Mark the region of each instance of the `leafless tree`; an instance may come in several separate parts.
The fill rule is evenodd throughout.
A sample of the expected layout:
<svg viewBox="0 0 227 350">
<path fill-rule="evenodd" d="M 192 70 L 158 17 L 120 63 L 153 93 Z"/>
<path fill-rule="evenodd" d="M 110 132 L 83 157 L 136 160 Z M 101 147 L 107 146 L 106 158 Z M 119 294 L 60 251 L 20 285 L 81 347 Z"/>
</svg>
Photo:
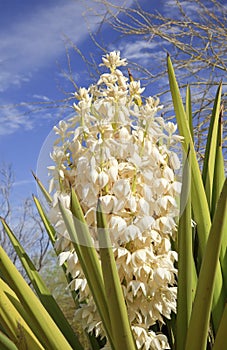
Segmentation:
<svg viewBox="0 0 227 350">
<path fill-rule="evenodd" d="M 133 6 L 127 7 L 127 0 L 119 6 L 108 0 L 93 0 L 94 6 L 87 9 L 86 17 L 89 32 L 89 15 L 100 17 L 100 25 L 96 33 L 90 31 L 90 36 L 97 48 L 98 55 L 107 52 L 111 48 L 120 49 L 129 61 L 134 75 L 142 80 L 143 84 L 147 85 L 150 92 L 161 98 L 169 111 L 170 98 L 166 64 L 166 53 L 170 52 L 179 84 L 184 94 L 187 83 L 191 85 L 196 147 L 198 152 L 202 155 L 204 150 L 204 143 L 207 133 L 208 124 L 215 95 L 218 85 L 222 80 L 223 88 L 222 102 L 226 105 L 227 87 L 226 75 L 227 71 L 227 8 L 223 0 L 189 0 L 185 1 L 175 0 L 169 0 L 161 2 L 161 6 L 156 7 L 154 3 L 147 6 L 148 2 L 135 1 Z M 92 78 L 100 71 L 94 53 L 90 57 L 85 57 L 83 52 L 68 38 L 67 42 L 84 60 Z M 113 42 L 101 41 L 108 25 L 117 33 Z M 226 120 L 224 120 L 224 148 L 225 160 L 227 157 L 227 139 Z M 102 4 L 106 10 L 106 16 L 101 16 L 95 9 L 97 4 Z M 73 82 L 73 74 L 70 63 L 69 58 L 69 80 Z M 145 66 L 140 65 L 140 61 L 147 61 Z M 165 115 L 172 117 L 173 112 Z"/>
<path fill-rule="evenodd" d="M 44 228 L 35 210 L 34 205 L 31 199 L 26 199 L 21 203 L 14 203 L 13 194 L 14 176 L 12 166 L 7 164 L 2 164 L 0 168 L 0 216 L 7 222 L 26 251 L 32 259 L 38 270 L 42 267 L 42 264 L 49 247 L 49 241 Z M 20 264 L 19 264 L 17 256 L 2 226 L 0 224 L 0 243 L 11 259 L 19 268 L 22 271 Z"/>
</svg>

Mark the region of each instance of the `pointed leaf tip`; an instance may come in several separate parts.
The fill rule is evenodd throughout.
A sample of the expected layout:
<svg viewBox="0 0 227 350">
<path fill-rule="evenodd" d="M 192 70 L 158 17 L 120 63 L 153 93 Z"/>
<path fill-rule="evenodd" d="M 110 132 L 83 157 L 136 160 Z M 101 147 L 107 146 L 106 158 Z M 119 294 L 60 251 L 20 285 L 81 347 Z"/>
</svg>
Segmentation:
<svg viewBox="0 0 227 350">
<path fill-rule="evenodd" d="M 31 172 L 36 181 L 38 180 L 37 176 L 36 175 L 32 169 Z"/>
</svg>

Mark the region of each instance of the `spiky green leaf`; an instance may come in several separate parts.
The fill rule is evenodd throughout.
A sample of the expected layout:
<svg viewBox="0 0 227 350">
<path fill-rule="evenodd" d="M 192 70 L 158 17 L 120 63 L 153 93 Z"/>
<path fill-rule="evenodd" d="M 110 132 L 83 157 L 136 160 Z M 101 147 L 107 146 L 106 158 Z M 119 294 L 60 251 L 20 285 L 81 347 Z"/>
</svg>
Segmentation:
<svg viewBox="0 0 227 350">
<path fill-rule="evenodd" d="M 185 350 L 206 350 L 206 348 L 212 303 L 213 294 L 215 282 L 215 275 L 217 271 L 222 238 L 225 228 L 223 226 L 224 222 L 223 218 L 227 210 L 227 178 L 226 180 L 218 202 L 210 232 L 199 276 L 198 283 L 189 326 L 187 336 Z"/>
<path fill-rule="evenodd" d="M 101 207 L 100 202 L 98 202 L 97 211 L 97 226 L 99 242 L 99 248 L 102 266 L 102 269 L 105 287 L 106 295 L 109 304 L 107 304 L 111 322 L 111 326 L 115 347 L 117 349 L 136 350 L 136 348 L 131 329 L 128 317 L 127 311 L 120 281 L 114 256 L 112 246 L 107 227 L 106 219 Z"/>
</svg>

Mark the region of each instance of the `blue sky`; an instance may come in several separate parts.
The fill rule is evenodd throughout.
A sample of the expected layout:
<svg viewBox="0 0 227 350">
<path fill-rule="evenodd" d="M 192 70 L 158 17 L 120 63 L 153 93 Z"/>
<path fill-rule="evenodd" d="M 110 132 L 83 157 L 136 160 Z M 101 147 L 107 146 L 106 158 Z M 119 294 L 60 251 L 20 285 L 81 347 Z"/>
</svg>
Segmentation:
<svg viewBox="0 0 227 350">
<path fill-rule="evenodd" d="M 63 112 L 52 109 L 43 109 L 32 113 L 30 109 L 39 109 L 40 105 L 30 105 L 30 103 L 45 102 L 65 98 L 63 91 L 65 82 L 62 76 L 62 68 L 67 71 L 67 60 L 65 46 L 65 37 L 70 38 L 84 54 L 95 53 L 95 48 L 88 34 L 88 22 L 90 32 L 96 32 L 100 19 L 93 15 L 89 15 L 88 9 L 92 7 L 100 14 L 104 13 L 102 7 L 94 1 L 63 0 L 26 0 L 22 1 L 14 0 L 1 1 L 0 8 L 0 136 L 0 163 L 12 164 L 15 175 L 14 193 L 15 199 L 29 196 L 37 190 L 31 174 L 31 170 L 36 171 L 37 162 L 41 148 L 52 128 L 61 118 Z M 104 35 L 105 40 L 110 49 L 118 48 L 123 49 L 128 57 L 141 59 L 140 54 L 144 48 L 144 43 L 135 42 L 129 46 L 122 40 L 115 42 L 115 35 L 107 25 Z M 88 85 L 89 81 L 85 66 L 79 56 L 74 55 L 72 63 L 76 81 L 79 86 Z M 145 6 L 150 6 L 150 0 L 140 2 Z M 114 4 L 121 4 L 121 0 L 114 0 Z M 129 0 L 125 2 L 130 6 L 134 2 Z M 133 53 L 137 49 L 137 58 Z M 142 53 L 143 59 L 147 58 Z"/>
<path fill-rule="evenodd" d="M 40 106 L 32 106 L 27 103 L 44 102 L 65 98 L 62 90 L 64 83 L 60 67 L 67 68 L 64 37 L 68 36 L 86 54 L 91 47 L 89 40 L 87 25 L 83 16 L 87 7 L 94 5 L 100 14 L 102 10 L 99 5 L 94 4 L 90 1 L 57 0 L 25 1 L 10 0 L 1 2 L 0 9 L 0 128 L 0 163 L 12 163 L 15 174 L 14 196 L 24 197 L 36 191 L 30 170 L 35 171 L 40 150 L 45 139 L 53 127 L 61 117 L 61 112 L 46 109 L 36 112 L 29 113 L 30 110 Z M 81 59 L 77 56 L 74 66 L 77 83 L 82 85 L 84 70 Z M 89 16 L 90 31 L 94 31 L 97 27 L 97 18 Z"/>
<path fill-rule="evenodd" d="M 90 32 L 94 33 L 98 30 L 100 19 L 104 13 L 104 9 L 97 1 L 91 0 L 38 0 L 9 0 L 0 2 L 0 156 L 0 163 L 11 163 L 15 174 L 14 194 L 16 199 L 22 199 L 36 192 L 36 187 L 31 174 L 31 170 L 36 171 L 39 155 L 46 138 L 55 124 L 66 114 L 60 109 L 40 108 L 39 102 L 51 104 L 51 101 L 64 99 L 66 96 L 64 91 L 73 92 L 73 87 L 64 80 L 62 70 L 67 71 L 67 58 L 65 44 L 66 37 L 70 38 L 86 56 L 93 52 L 95 58 L 100 62 L 100 52 L 92 42 L 88 34 L 88 24 Z M 138 38 L 133 41 L 114 32 L 109 26 L 105 26 L 102 39 L 109 50 L 120 49 L 124 57 L 145 65 L 151 61 L 151 69 L 155 70 L 155 63 L 152 67 L 152 56 L 159 59 L 167 54 L 157 41 L 144 41 Z M 71 52 L 72 64 L 74 79 L 79 86 L 86 86 L 90 83 L 86 67 L 80 57 Z M 155 4 L 155 9 L 176 15 L 172 0 L 153 2 L 149 0 L 140 0 L 142 7 L 148 10 Z M 133 6 L 133 0 L 127 0 L 123 2 L 128 6 Z M 92 7 L 100 17 L 95 16 L 88 10 Z M 122 4 L 122 0 L 113 0 L 113 4 Z M 46 144 L 47 151 L 46 159 L 48 163 L 48 153 L 49 149 Z M 187 5 L 187 1 L 182 1 L 182 4 Z M 45 166 L 41 171 L 45 172 Z M 71 113 L 68 109 L 66 113 Z"/>
</svg>

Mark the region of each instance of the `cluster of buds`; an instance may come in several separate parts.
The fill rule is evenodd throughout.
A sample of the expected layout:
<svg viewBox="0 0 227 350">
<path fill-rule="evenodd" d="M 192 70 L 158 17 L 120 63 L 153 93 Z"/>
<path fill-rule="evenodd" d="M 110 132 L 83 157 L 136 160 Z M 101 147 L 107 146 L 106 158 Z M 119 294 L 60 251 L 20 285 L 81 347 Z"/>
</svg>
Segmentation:
<svg viewBox="0 0 227 350">
<path fill-rule="evenodd" d="M 50 192 L 53 198 L 53 206 L 49 215 L 58 233 L 56 244 L 61 265 L 67 260 L 68 271 L 73 279 L 70 287 L 78 291 L 80 308 L 76 310 L 76 316 L 88 331 L 94 331 L 96 335 L 105 336 L 104 329 L 79 261 L 61 216 L 58 204 L 59 196 L 67 209 L 69 208 L 71 187 L 75 190 L 84 213 L 94 244 L 98 251 L 96 224 L 96 211 L 98 198 L 106 216 L 115 258 L 131 325 L 138 349 L 169 349 L 167 339 L 160 331 L 157 335 L 153 330 L 155 325 L 163 325 L 165 318 L 169 319 L 172 312 L 176 311 L 176 272 L 175 263 L 178 255 L 171 249 L 171 239 L 175 238 L 178 207 L 176 200 L 180 193 L 181 185 L 176 176 L 180 163 L 178 156 L 180 137 L 176 135 L 176 124 L 166 121 L 156 113 L 162 108 L 157 100 L 151 97 L 141 100 L 144 89 L 140 87 L 140 82 L 126 77 L 118 67 L 127 65 L 126 59 L 120 59 L 120 53 L 115 51 L 104 56 L 102 65 L 108 68 L 109 72 L 101 75 L 97 83 L 87 89 L 81 88 L 74 94 L 77 102 L 72 105 L 76 113 L 66 121 L 62 121 L 54 129 L 58 136 L 51 155 L 54 165 L 50 166 Z"/>
</svg>

